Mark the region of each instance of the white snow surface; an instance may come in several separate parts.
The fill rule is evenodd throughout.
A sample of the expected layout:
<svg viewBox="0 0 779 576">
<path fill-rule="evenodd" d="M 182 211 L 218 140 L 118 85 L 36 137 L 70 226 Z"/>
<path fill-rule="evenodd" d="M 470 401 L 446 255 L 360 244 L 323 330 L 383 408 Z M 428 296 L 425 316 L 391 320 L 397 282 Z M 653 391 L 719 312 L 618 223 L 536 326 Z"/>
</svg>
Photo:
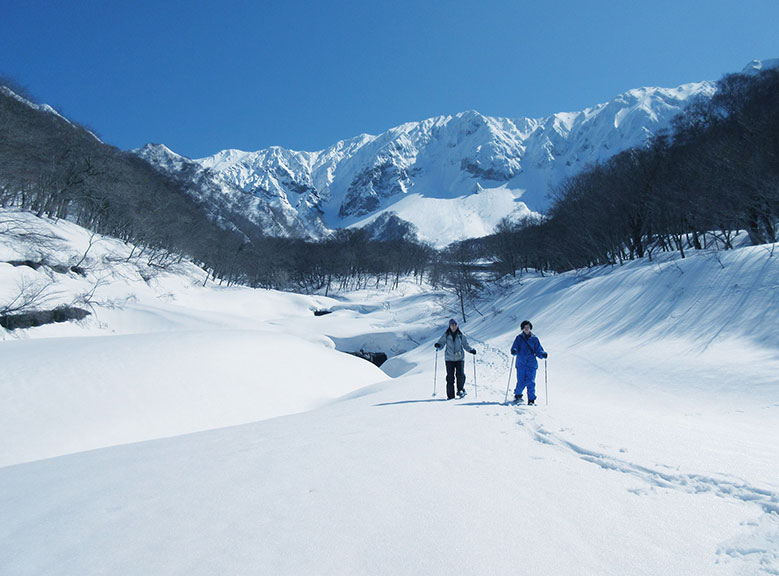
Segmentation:
<svg viewBox="0 0 779 576">
<path fill-rule="evenodd" d="M 374 289 L 326 298 L 203 284 L 203 272 L 186 262 L 156 273 L 120 242 L 97 237 L 83 265 L 87 277 L 4 263 L 38 258 L 43 236 L 57 247 L 46 255 L 68 265 L 79 261 L 89 243 L 89 234 L 73 225 L 3 210 L 0 215 L 0 307 L 20 288 L 52 278 L 49 306 L 92 291 L 85 320 L 0 334 L 0 574 L 7 576 L 94 574 L 292 574 L 767 575 L 779 573 L 779 257 L 776 246 L 742 247 L 732 251 L 671 255 L 610 267 L 492 284 L 461 325 L 479 354 L 466 360 L 467 397 L 444 401 L 444 363 L 431 346 L 458 308 L 451 295 L 407 282 L 397 291 Z M 550 357 L 538 370 L 539 406 L 503 406 L 511 372 L 509 349 L 521 320 L 528 318 Z M 381 368 L 337 350 L 386 351 L 391 359 Z M 327 308 L 333 313 L 315 318 L 313 310 Z"/>
<path fill-rule="evenodd" d="M 425 229 L 425 240 L 434 246 L 445 247 L 455 239 L 483 237 L 492 234 L 501 220 L 508 217 L 512 222 L 539 216 L 519 200 L 523 192 L 512 190 L 504 186 L 490 189 L 480 189 L 478 193 L 470 194 L 458 199 L 456 203 L 450 199 L 427 197 L 420 194 L 408 194 L 386 209 L 379 211 L 351 227 L 362 227 L 368 225 L 385 214 L 394 214 L 403 220 L 413 223 L 419 229 Z"/>
</svg>

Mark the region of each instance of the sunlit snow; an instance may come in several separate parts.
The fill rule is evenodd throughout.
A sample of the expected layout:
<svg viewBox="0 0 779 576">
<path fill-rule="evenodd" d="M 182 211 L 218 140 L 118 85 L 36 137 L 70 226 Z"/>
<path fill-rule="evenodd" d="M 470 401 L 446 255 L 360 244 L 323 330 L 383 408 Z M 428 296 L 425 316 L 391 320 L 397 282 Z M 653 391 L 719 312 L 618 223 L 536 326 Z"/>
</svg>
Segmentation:
<svg viewBox="0 0 779 576">
<path fill-rule="evenodd" d="M 459 310 L 453 295 L 408 282 L 392 292 L 379 288 L 327 298 L 204 284 L 204 272 L 186 262 L 155 273 L 140 260 L 126 261 L 131 247 L 98 237 L 85 260 L 86 277 L 0 263 L 0 298 L 7 298 L 22 285 L 51 278 L 51 305 L 93 290 L 87 320 L 0 334 L 0 574 L 7 576 L 95 574 L 389 574 L 766 575 L 779 573 L 779 270 L 777 246 L 741 247 L 731 251 L 662 256 L 621 266 L 493 283 L 467 311 L 462 328 L 479 354 L 466 360 L 467 395 L 463 400 L 443 401 L 443 362 L 431 346 Z M 537 374 L 539 406 L 506 406 L 511 342 L 526 318 L 550 355 Z M 66 263 L 82 257 L 90 235 L 73 225 L 0 210 L 0 221 L 17 220 L 28 230 L 60 238 L 56 256 Z M 30 245 L 4 235 L 0 261 L 34 258 Z M 382 369 L 341 351 L 384 350 L 391 357 Z"/>
</svg>

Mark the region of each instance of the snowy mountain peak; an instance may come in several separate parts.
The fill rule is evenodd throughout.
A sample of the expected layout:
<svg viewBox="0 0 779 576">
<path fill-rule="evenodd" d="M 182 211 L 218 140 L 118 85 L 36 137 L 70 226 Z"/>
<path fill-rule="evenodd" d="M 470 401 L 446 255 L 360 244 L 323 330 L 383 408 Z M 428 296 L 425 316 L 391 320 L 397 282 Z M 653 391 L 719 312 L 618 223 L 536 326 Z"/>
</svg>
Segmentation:
<svg viewBox="0 0 779 576">
<path fill-rule="evenodd" d="M 182 165 L 190 160 L 174 152 L 164 144 L 149 143 L 141 148 L 132 151 L 133 153 L 145 159 L 157 167 L 169 170 L 180 170 Z"/>
<path fill-rule="evenodd" d="M 550 192 L 564 179 L 591 164 L 602 161 L 627 148 L 644 145 L 651 136 L 669 126 L 672 118 L 683 110 L 689 100 L 697 95 L 710 96 L 715 88 L 712 82 L 698 82 L 671 88 L 645 87 L 627 91 L 611 100 L 580 111 L 556 113 L 545 118 L 513 118 L 488 117 L 475 110 L 402 124 L 378 135 L 363 134 L 316 152 L 302 152 L 275 147 L 253 152 L 227 150 L 193 161 L 227 188 L 260 199 L 266 211 L 284 214 L 285 228 L 294 228 L 300 234 L 318 239 L 336 228 L 371 225 L 378 217 L 392 216 L 411 223 L 421 239 L 439 246 L 458 240 L 490 233 L 504 216 L 516 219 L 548 209 Z M 169 162 L 167 153 L 157 162 L 156 155 L 149 152 L 143 155 L 164 168 Z"/>
<path fill-rule="evenodd" d="M 758 60 L 756 59 L 751 62 L 742 70 L 742 74 L 756 74 L 763 70 L 774 69 L 779 68 L 779 59 Z"/>
</svg>

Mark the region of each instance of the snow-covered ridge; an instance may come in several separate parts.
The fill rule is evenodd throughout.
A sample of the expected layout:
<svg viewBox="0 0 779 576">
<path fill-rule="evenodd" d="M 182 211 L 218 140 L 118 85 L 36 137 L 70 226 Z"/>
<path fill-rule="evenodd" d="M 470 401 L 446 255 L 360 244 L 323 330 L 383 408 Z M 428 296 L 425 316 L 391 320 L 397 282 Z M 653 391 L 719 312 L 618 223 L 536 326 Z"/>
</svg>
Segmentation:
<svg viewBox="0 0 779 576">
<path fill-rule="evenodd" d="M 5 86 L 0 85 L 0 93 L 12 98 L 35 110 L 53 115 L 71 125 L 74 125 L 70 120 L 61 114 L 55 109 L 47 104 L 37 104 L 21 96 L 12 90 Z M 96 140 L 102 143 L 99 137 L 91 131 L 84 129 Z"/>
<path fill-rule="evenodd" d="M 742 71 L 742 74 L 754 74 L 759 72 L 763 70 L 774 69 L 779 68 L 779 59 L 769 59 L 767 60 L 754 60 L 747 65 Z"/>
<path fill-rule="evenodd" d="M 312 153 L 275 147 L 258 151 L 227 150 L 194 161 L 230 187 L 263 200 L 306 235 L 317 238 L 336 228 L 367 225 L 380 215 L 393 213 L 415 225 L 420 238 L 439 246 L 461 239 L 490 233 L 504 216 L 519 219 L 530 213 L 544 212 L 549 204 L 548 194 L 565 178 L 628 147 L 642 146 L 651 136 L 668 127 L 671 120 L 696 96 L 710 97 L 716 86 L 711 82 L 694 82 L 674 88 L 649 87 L 630 90 L 611 100 L 577 112 L 561 112 L 545 118 L 511 118 L 487 117 L 474 110 L 403 124 L 378 135 L 364 134 Z M 459 221 L 467 198 L 468 225 L 442 230 L 439 220 Z M 140 154 L 163 168 L 171 161 L 141 150 Z M 431 218 L 426 200 L 446 200 L 435 204 L 438 218 Z M 497 202 L 483 191 L 504 196 L 508 203 Z"/>
<path fill-rule="evenodd" d="M 0 86 L 0 93 L 10 97 L 36 110 L 52 114 L 70 123 L 70 121 L 59 113 L 53 108 L 47 104 L 37 104 L 24 98 L 5 86 Z"/>
</svg>

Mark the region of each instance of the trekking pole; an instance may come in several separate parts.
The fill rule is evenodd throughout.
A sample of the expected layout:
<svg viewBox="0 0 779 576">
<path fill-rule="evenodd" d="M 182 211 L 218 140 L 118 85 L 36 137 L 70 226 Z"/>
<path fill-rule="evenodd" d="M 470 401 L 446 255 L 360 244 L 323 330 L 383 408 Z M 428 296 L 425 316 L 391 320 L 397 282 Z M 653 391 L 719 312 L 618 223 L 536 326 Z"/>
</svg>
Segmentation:
<svg viewBox="0 0 779 576">
<path fill-rule="evenodd" d="M 432 396 L 435 397 L 436 395 L 437 373 L 437 364 L 438 352 L 438 348 L 436 348 L 435 359 L 434 380 L 434 385 L 433 392 Z"/>
<path fill-rule="evenodd" d="M 475 398 L 479 397 L 478 396 L 478 391 L 476 375 L 476 357 L 474 354 L 473 363 L 474 384 L 475 394 Z"/>
<path fill-rule="evenodd" d="M 548 388 L 547 367 L 547 360 L 545 357 L 545 393 L 546 405 L 548 406 L 549 402 L 548 401 Z"/>
<path fill-rule="evenodd" d="M 511 381 L 511 377 L 513 369 L 513 363 L 514 365 L 513 358 L 510 362 L 510 370 L 507 384 L 506 393 L 504 401 L 504 403 L 508 403 L 508 394 Z"/>
</svg>

